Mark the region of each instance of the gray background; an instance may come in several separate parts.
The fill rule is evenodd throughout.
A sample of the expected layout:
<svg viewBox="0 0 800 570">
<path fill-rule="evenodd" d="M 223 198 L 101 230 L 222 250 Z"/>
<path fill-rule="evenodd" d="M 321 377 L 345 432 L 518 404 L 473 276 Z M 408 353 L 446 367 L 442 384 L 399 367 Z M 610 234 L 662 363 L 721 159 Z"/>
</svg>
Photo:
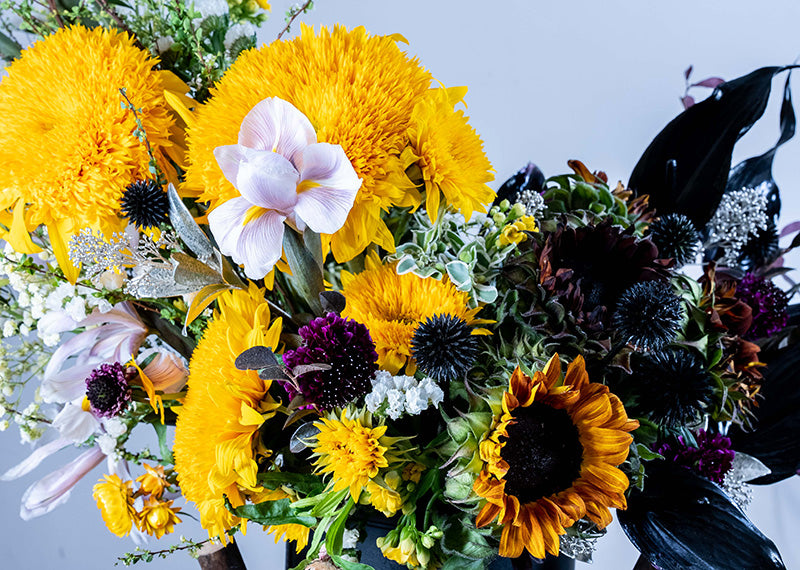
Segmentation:
<svg viewBox="0 0 800 570">
<path fill-rule="evenodd" d="M 402 33 L 410 42 L 409 48 L 446 86 L 467 85 L 470 121 L 481 135 L 497 173 L 496 187 L 529 159 L 537 162 L 548 175 L 567 171 L 566 160 L 577 157 L 593 169 L 606 170 L 611 181 L 626 180 L 640 154 L 657 132 L 682 109 L 678 99 L 683 91 L 683 69 L 694 63 L 696 80 L 716 74 L 730 80 L 761 66 L 791 63 L 800 52 L 797 25 L 800 20 L 800 4 L 795 0 L 747 1 L 743 0 L 603 1 L 538 1 L 508 0 L 503 3 L 405 0 L 398 2 L 319 0 L 316 10 L 301 19 L 313 25 L 342 23 L 350 27 L 362 25 L 375 34 Z M 133 549 L 131 541 L 108 534 L 91 497 L 91 486 L 103 473 L 99 467 L 76 487 L 68 504 L 41 518 L 25 523 L 17 517 L 19 498 L 30 483 L 73 458 L 73 450 L 50 459 L 25 479 L 0 485 L 0 539 L 3 568 L 59 569 L 70 568 L 104 569 L 113 567 L 117 555 Z M 796 478 L 771 487 L 755 489 L 755 501 L 749 512 L 758 526 L 778 544 L 788 568 L 800 568 L 800 545 L 796 542 L 800 509 L 800 479 Z M 775 177 L 784 194 L 784 224 L 800 218 L 800 183 L 797 176 L 800 137 L 784 146 L 775 161 Z M 239 541 L 249 568 L 278 569 L 283 565 L 283 549 L 254 527 Z M 595 554 L 594 568 L 605 570 L 632 568 L 637 554 L 615 523 Z M 739 144 L 734 161 L 761 153 L 777 138 L 777 92 L 764 120 Z M 0 471 L 14 465 L 28 453 L 12 430 L 0 435 Z M 274 15 L 259 34 L 262 41 L 271 41 L 279 32 L 287 2 L 273 1 Z M 151 568 L 198 568 L 197 563 L 180 553 L 165 561 L 153 562 Z M 186 516 L 177 533 L 198 539 L 205 533 Z M 169 538 L 150 543 L 153 550 L 171 545 Z"/>
</svg>

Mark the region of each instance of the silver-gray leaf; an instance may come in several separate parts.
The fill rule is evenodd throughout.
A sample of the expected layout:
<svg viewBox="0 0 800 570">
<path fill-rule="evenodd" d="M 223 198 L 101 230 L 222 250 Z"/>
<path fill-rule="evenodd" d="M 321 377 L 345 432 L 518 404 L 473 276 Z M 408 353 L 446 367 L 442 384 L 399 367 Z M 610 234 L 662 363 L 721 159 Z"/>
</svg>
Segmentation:
<svg viewBox="0 0 800 570">
<path fill-rule="evenodd" d="M 169 210 L 170 221 L 182 241 L 196 254 L 199 259 L 206 261 L 212 259 L 214 255 L 214 249 L 211 242 L 196 222 L 191 214 L 182 201 L 173 185 L 169 184 L 168 188 Z"/>
</svg>

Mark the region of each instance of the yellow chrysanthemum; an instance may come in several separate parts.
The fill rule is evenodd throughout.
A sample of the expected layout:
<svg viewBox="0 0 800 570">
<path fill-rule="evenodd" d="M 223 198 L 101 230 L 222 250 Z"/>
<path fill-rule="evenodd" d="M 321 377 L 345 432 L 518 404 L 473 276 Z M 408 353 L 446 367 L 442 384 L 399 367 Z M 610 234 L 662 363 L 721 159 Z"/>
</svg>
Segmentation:
<svg viewBox="0 0 800 570">
<path fill-rule="evenodd" d="M 455 105 L 462 101 L 466 92 L 465 88 L 440 89 L 429 90 L 414 108 L 408 130 L 411 147 L 406 151 L 407 163 L 416 162 L 422 173 L 426 194 L 426 209 L 431 220 L 436 221 L 442 193 L 446 203 L 458 210 L 469 220 L 474 209 L 486 213 L 486 205 L 494 200 L 495 193 L 486 183 L 494 179 L 491 165 L 483 150 L 483 144 L 479 136 L 469 124 L 462 110 L 454 110 Z"/>
<path fill-rule="evenodd" d="M 170 176 L 174 175 L 167 158 L 182 164 L 181 133 L 165 101 L 165 89 L 182 98 L 188 88 L 171 73 L 154 69 L 158 61 L 134 45 L 129 34 L 98 27 L 91 30 L 80 26 L 60 30 L 29 47 L 7 69 L 8 74 L 0 83 L 0 116 L 3 122 L 0 138 L 0 221 L 10 230 L 3 236 L 18 252 L 39 252 L 28 233 L 41 224 L 46 225 L 59 265 L 73 281 L 78 275 L 68 258 L 67 243 L 72 235 L 87 227 L 109 234 L 123 229 L 119 201 L 126 186 L 138 179 L 152 177 L 148 169 L 149 159 L 145 144 L 133 134 L 137 127 L 132 111 L 122 108 L 120 89 L 124 88 L 133 105 L 141 111 L 140 117 L 159 165 Z"/>
<path fill-rule="evenodd" d="M 358 501 L 361 492 L 372 478 L 377 477 L 381 469 L 388 467 L 391 462 L 397 459 L 391 448 L 398 439 L 385 436 L 387 427 L 383 425 L 372 427 L 371 416 L 367 414 L 348 418 L 348 409 L 343 409 L 340 417 L 333 416 L 322 419 L 313 425 L 321 431 L 317 434 L 313 450 L 317 458 L 315 464 L 319 473 L 332 473 L 333 491 L 339 491 L 348 487 L 353 500 Z"/>
<path fill-rule="evenodd" d="M 174 525 L 182 521 L 176 514 L 181 510 L 179 507 L 172 507 L 173 501 L 161 501 L 156 498 L 151 496 L 145 502 L 142 509 L 137 518 L 137 526 L 139 530 L 159 539 L 166 534 L 171 534 L 174 530 Z"/>
<path fill-rule="evenodd" d="M 416 367 L 411 350 L 411 342 L 419 324 L 434 315 L 451 315 L 466 321 L 470 326 L 487 322 L 474 317 L 480 309 L 470 309 L 468 305 L 469 293 L 458 291 L 446 276 L 441 280 L 430 278 L 422 278 L 412 274 L 397 275 L 396 263 L 382 264 L 377 256 L 370 254 L 366 260 L 366 270 L 356 275 L 342 272 L 343 293 L 347 301 L 342 316 L 351 318 L 364 324 L 369 331 L 379 356 L 378 363 L 381 368 L 395 375 L 406 365 L 406 374 L 414 374 Z M 480 333 L 485 331 L 475 329 Z"/>
<path fill-rule="evenodd" d="M 106 525 L 111 532 L 120 537 L 129 534 L 136 519 L 136 512 L 133 505 L 133 499 L 132 481 L 122 481 L 118 475 L 104 475 L 100 482 L 93 486 L 93 496 L 96 501 Z"/>
<path fill-rule="evenodd" d="M 542 371 L 529 378 L 518 367 L 511 376 L 508 391 L 503 394 L 502 409 L 492 429 L 480 445 L 480 457 L 484 466 L 474 485 L 474 491 L 486 500 L 476 519 L 476 527 L 486 526 L 496 519 L 502 530 L 499 552 L 502 557 L 519 557 L 525 549 L 536 558 L 544 558 L 546 553 L 557 555 L 559 551 L 559 535 L 581 518 L 587 517 L 602 529 L 612 521 L 609 507 L 626 508 L 625 491 L 630 483 L 625 474 L 617 468 L 627 457 L 632 438 L 629 432 L 638 427 L 638 422 L 629 419 L 621 402 L 605 385 L 589 382 L 583 358 L 579 356 L 569 365 L 562 381 L 560 360 L 555 354 Z"/>
<path fill-rule="evenodd" d="M 408 130 L 415 107 L 428 92 L 432 82 L 432 75 L 396 45 L 401 36 L 370 36 L 362 26 L 351 31 L 337 25 L 332 31 L 323 26 L 317 36 L 311 27 L 303 26 L 300 37 L 287 41 L 279 41 L 245 53 L 235 62 L 212 92 L 212 98 L 197 111 L 189 135 L 189 168 L 186 181 L 187 188 L 215 207 L 239 194 L 223 175 L 213 155 L 215 147 L 237 143 L 241 121 L 257 103 L 269 97 L 278 97 L 291 103 L 308 118 L 316 131 L 318 141 L 340 145 L 363 182 L 344 226 L 331 237 L 331 248 L 338 262 L 350 260 L 374 242 L 389 251 L 394 251 L 394 241 L 380 214 L 393 206 L 419 207 L 423 198 L 405 171 L 416 158 L 405 152 L 411 143 Z M 479 160 L 473 156 L 475 148 L 457 117 L 445 123 L 455 128 L 456 141 L 452 145 L 444 132 L 436 140 L 424 134 L 424 157 L 440 157 L 445 168 L 461 168 L 470 172 L 469 180 L 480 177 L 473 173 Z M 443 157 L 453 148 L 457 149 L 448 160 Z M 453 116 L 452 106 L 441 111 Z"/>
<path fill-rule="evenodd" d="M 272 381 L 260 379 L 255 371 L 243 371 L 236 368 L 234 359 L 246 349 L 259 345 L 274 348 L 278 346 L 281 324 L 280 317 L 270 325 L 270 313 L 262 291 L 251 283 L 249 291 L 237 290 L 224 293 L 219 299 L 219 306 L 191 358 L 187 397 L 178 414 L 174 446 L 175 464 L 179 483 L 185 497 L 197 504 L 203 526 L 213 536 L 224 538 L 224 532 L 238 523 L 238 519 L 225 509 L 223 495 L 227 495 L 234 507 L 242 505 L 247 494 L 258 490 L 256 455 L 267 455 L 270 451 L 259 448 L 258 430 L 265 420 L 273 416 L 279 404 L 267 394 Z"/>
<path fill-rule="evenodd" d="M 505 226 L 497 239 L 497 247 L 504 247 L 513 244 L 518 244 L 527 239 L 527 234 L 524 232 L 537 232 L 538 228 L 534 216 L 524 216 L 512 223 Z"/>
</svg>

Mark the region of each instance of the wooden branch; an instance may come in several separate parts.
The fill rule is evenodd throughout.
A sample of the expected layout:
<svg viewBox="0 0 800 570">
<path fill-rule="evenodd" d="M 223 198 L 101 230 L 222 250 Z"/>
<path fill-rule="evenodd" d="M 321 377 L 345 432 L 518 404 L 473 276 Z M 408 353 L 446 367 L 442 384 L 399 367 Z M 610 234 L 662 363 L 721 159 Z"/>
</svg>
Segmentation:
<svg viewBox="0 0 800 570">
<path fill-rule="evenodd" d="M 225 546 L 215 543 L 208 543 L 200 549 L 198 559 L 201 570 L 247 570 L 237 545 L 231 537 L 229 544 Z"/>
</svg>

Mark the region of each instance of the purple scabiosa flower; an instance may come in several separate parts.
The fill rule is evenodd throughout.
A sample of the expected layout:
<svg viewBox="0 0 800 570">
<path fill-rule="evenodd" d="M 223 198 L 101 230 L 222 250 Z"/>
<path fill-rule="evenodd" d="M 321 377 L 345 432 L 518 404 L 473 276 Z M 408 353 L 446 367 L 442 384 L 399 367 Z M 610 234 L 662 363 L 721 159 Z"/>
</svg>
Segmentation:
<svg viewBox="0 0 800 570">
<path fill-rule="evenodd" d="M 127 380 L 124 367 L 119 363 L 112 364 L 102 364 L 92 372 L 86 380 L 86 396 L 91 406 L 92 411 L 97 415 L 103 417 L 113 417 L 119 415 L 126 407 L 131 399 L 131 389 Z"/>
<path fill-rule="evenodd" d="M 753 340 L 770 336 L 782 330 L 786 326 L 788 318 L 787 311 L 788 299 L 785 293 L 770 281 L 761 276 L 748 273 L 742 279 L 736 287 L 736 297 L 751 307 L 753 319 L 751 327 L 744 336 L 748 339 Z"/>
<path fill-rule="evenodd" d="M 697 447 L 688 445 L 682 435 L 672 442 L 664 442 L 656 447 L 656 451 L 668 461 L 683 466 L 696 472 L 717 484 L 722 484 L 726 473 L 731 469 L 735 453 L 731 448 L 731 440 L 727 437 L 717 434 L 713 434 L 700 429 L 695 436 Z"/>
<path fill-rule="evenodd" d="M 314 319 L 306 326 L 300 328 L 299 333 L 305 344 L 297 349 L 286 351 L 283 358 L 285 364 L 290 370 L 300 365 L 324 363 L 331 366 L 329 370 L 312 371 L 301 374 L 297 380 L 302 395 L 308 404 L 316 404 L 321 410 L 328 410 L 335 407 L 342 407 L 371 391 L 371 379 L 378 368 L 377 363 L 378 356 L 368 330 L 365 325 L 351 319 L 342 318 L 334 313 L 328 313 L 326 316 Z M 297 395 L 295 388 L 288 383 L 284 385 L 291 398 Z"/>
</svg>

